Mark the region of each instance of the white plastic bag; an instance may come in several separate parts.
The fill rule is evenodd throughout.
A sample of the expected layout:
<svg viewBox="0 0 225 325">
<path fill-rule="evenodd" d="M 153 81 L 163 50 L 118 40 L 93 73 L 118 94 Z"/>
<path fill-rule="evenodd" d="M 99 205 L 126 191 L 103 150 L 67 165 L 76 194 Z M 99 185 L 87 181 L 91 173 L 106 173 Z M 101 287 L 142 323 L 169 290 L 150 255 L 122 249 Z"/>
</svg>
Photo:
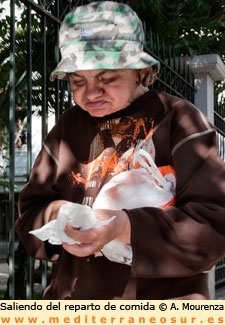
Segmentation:
<svg viewBox="0 0 225 325">
<path fill-rule="evenodd" d="M 138 169 L 132 169 L 121 173 L 113 177 L 108 183 L 103 186 L 96 199 L 93 205 L 93 209 L 108 209 L 112 210 L 131 209 L 142 207 L 155 207 L 164 208 L 165 206 L 174 204 L 174 186 L 175 178 L 172 172 L 171 172 L 164 177 L 168 179 L 163 186 L 159 186 L 154 177 L 148 173 L 145 169 L 140 168 Z M 109 260 L 124 264 L 131 265 L 133 255 L 131 246 L 128 244 L 113 240 L 102 248 L 102 252 Z M 169 167 L 166 168 L 170 171 Z"/>
<path fill-rule="evenodd" d="M 128 209 L 132 209 L 142 207 L 163 207 L 175 197 L 171 188 L 171 184 L 168 180 L 163 187 L 157 184 L 155 178 L 150 174 L 143 168 L 138 169 L 132 169 L 121 173 L 113 177 L 108 183 L 103 186 L 96 199 L 93 205 L 93 209 L 108 209 L 113 210 Z"/>
<path fill-rule="evenodd" d="M 75 242 L 72 238 L 68 237 L 64 231 L 66 225 L 71 224 L 74 228 L 78 228 L 83 231 L 87 230 L 94 227 L 98 227 L 109 223 L 116 217 L 114 216 L 107 220 L 103 221 L 98 220 L 95 216 L 93 209 L 88 206 L 70 202 L 69 203 L 63 204 L 60 208 L 56 219 L 49 222 L 39 229 L 30 231 L 29 233 L 34 235 L 43 241 L 48 240 L 51 244 L 55 245 L 59 245 L 65 242 L 69 244 L 79 243 Z"/>
</svg>

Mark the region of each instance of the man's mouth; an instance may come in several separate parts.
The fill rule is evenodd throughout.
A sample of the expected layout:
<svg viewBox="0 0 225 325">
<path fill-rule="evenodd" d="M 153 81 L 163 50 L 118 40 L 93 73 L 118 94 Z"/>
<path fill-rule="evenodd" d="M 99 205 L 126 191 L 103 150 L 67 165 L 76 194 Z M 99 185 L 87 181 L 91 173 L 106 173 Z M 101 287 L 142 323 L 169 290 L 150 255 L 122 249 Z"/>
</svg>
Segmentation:
<svg viewBox="0 0 225 325">
<path fill-rule="evenodd" d="M 98 101 L 92 101 L 86 102 L 86 106 L 90 108 L 99 108 L 101 107 L 106 103 L 108 102 L 104 100 L 100 100 Z"/>
</svg>

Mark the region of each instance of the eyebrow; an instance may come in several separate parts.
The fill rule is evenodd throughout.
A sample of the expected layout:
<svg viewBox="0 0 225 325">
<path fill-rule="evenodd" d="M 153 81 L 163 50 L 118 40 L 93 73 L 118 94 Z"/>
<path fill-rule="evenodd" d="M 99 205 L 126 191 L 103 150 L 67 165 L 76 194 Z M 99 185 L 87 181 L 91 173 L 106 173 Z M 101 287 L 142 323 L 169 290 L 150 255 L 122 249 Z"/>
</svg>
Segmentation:
<svg viewBox="0 0 225 325">
<path fill-rule="evenodd" d="M 95 78 L 103 75 L 106 73 L 111 72 L 116 72 L 116 70 L 111 70 L 107 69 L 109 70 L 104 70 L 96 74 L 96 76 L 94 76 Z M 82 78 L 84 78 L 84 76 L 82 75 L 80 75 L 76 72 L 71 73 L 70 75 Z"/>
</svg>

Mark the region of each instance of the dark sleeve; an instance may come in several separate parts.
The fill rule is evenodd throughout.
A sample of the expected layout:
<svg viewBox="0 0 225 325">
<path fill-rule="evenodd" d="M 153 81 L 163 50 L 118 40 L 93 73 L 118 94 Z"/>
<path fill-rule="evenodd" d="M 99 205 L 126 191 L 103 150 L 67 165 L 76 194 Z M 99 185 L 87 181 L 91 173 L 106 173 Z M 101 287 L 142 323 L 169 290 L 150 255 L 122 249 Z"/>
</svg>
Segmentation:
<svg viewBox="0 0 225 325">
<path fill-rule="evenodd" d="M 154 208 L 146 208 L 126 210 L 131 221 L 131 243 L 133 251 L 132 277 L 150 277 L 154 278 L 191 276 L 195 274 L 209 270 L 225 253 L 225 164 L 220 158 L 217 151 L 216 134 L 208 122 L 203 120 L 203 126 L 199 128 L 199 113 L 196 109 L 189 119 L 181 117 L 183 113 L 173 118 L 173 129 L 171 133 L 171 148 L 173 155 L 173 163 L 176 173 L 177 182 L 175 206 L 168 207 L 164 209 Z M 193 134 L 191 130 L 195 130 Z"/>
<path fill-rule="evenodd" d="M 38 229 L 44 225 L 44 214 L 47 207 L 52 201 L 60 199 L 60 196 L 56 186 L 56 179 L 58 164 L 58 159 L 60 131 L 60 120 L 46 138 L 44 142 L 41 150 L 34 163 L 29 180 L 19 195 L 19 217 L 15 224 L 15 229 L 24 247 L 31 256 L 36 259 L 43 259 L 55 261 L 58 259 L 59 247 L 51 247 L 37 238 L 33 235 L 29 234 L 29 230 Z"/>
</svg>

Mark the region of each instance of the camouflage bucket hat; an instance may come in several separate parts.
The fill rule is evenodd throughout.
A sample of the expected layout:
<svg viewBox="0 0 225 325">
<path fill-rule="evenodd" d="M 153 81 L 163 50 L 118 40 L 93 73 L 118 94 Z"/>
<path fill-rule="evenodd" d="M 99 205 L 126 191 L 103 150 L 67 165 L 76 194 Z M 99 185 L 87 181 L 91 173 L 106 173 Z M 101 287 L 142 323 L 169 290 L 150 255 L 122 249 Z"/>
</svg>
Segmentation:
<svg viewBox="0 0 225 325">
<path fill-rule="evenodd" d="M 142 23 L 134 11 L 128 5 L 109 1 L 100 1 L 77 7 L 68 14 L 66 16 L 61 26 L 59 36 L 59 44 L 62 58 L 56 69 L 51 73 L 50 80 L 57 78 L 62 79 L 67 79 L 67 74 L 79 70 L 112 69 L 140 69 L 155 65 L 159 68 L 159 62 L 147 53 L 143 51 L 144 39 L 144 33 Z"/>
</svg>

